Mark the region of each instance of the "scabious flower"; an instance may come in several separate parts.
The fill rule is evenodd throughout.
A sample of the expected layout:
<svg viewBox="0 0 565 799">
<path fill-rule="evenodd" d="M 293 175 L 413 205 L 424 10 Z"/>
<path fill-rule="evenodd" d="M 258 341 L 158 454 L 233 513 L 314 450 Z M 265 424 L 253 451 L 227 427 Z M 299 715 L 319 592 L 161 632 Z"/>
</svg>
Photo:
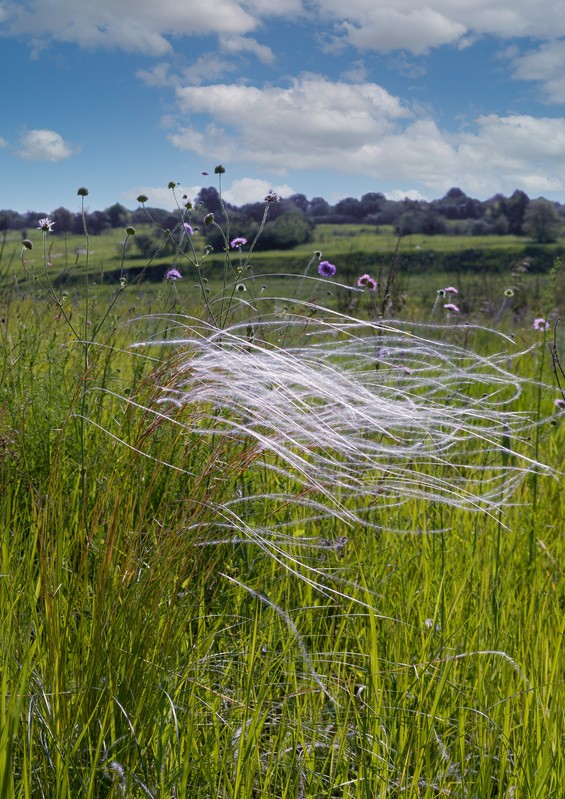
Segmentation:
<svg viewBox="0 0 565 799">
<path fill-rule="evenodd" d="M 443 289 L 443 290 L 445 294 L 459 294 L 458 289 L 452 286 L 450 286 Z"/>
<path fill-rule="evenodd" d="M 318 272 L 320 276 L 327 277 L 333 277 L 337 271 L 335 265 L 326 260 L 319 262 L 318 268 Z"/>
<path fill-rule="evenodd" d="M 234 249 L 239 248 L 247 244 L 247 239 L 243 237 L 236 237 L 230 242 L 230 246 Z"/>
<path fill-rule="evenodd" d="M 38 230 L 45 232 L 52 232 L 52 229 L 55 223 L 48 217 L 38 220 Z"/>
<path fill-rule="evenodd" d="M 270 203 L 279 202 L 280 198 L 278 194 L 274 191 L 270 191 L 265 197 L 265 202 Z"/>
<path fill-rule="evenodd" d="M 166 272 L 165 276 L 166 280 L 175 280 L 182 279 L 182 276 L 180 272 L 175 268 L 171 268 Z"/>
<path fill-rule="evenodd" d="M 357 282 L 357 286 L 362 288 L 366 287 L 372 292 L 376 291 L 377 285 L 377 281 L 368 274 L 364 274 L 358 278 Z"/>
<path fill-rule="evenodd" d="M 565 412 L 565 398 L 559 397 L 554 400 L 554 404 L 558 412 Z"/>
<path fill-rule="evenodd" d="M 191 225 L 185 222 L 183 225 L 185 231 L 187 235 L 191 236 L 194 235 L 194 230 Z"/>
<path fill-rule="evenodd" d="M 459 312 L 460 308 L 454 304 L 452 303 L 448 303 L 444 304 L 444 309 L 450 312 Z"/>
<path fill-rule="evenodd" d="M 539 330 L 541 331 L 548 330 L 550 326 L 548 321 L 541 317 L 537 317 L 539 318 L 534 319 L 533 326 L 535 330 Z"/>
</svg>

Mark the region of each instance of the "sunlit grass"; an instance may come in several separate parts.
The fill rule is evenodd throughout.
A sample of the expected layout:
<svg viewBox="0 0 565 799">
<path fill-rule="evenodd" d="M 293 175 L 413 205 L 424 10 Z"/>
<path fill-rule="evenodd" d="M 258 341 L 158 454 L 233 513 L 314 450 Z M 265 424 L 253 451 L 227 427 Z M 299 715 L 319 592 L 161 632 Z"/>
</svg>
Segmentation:
<svg viewBox="0 0 565 799">
<path fill-rule="evenodd" d="M 565 779 L 563 756 L 563 463 L 565 419 L 553 406 L 558 394 L 546 349 L 549 334 L 534 331 L 530 320 L 548 310 L 544 280 L 527 277 L 493 330 L 492 323 L 507 286 L 503 278 L 399 276 L 403 298 L 396 317 L 380 323 L 370 296 L 333 283 L 256 274 L 245 277 L 247 291 L 233 294 L 228 323 L 219 331 L 202 310 L 202 285 L 187 275 L 175 284 L 102 286 L 96 281 L 94 240 L 88 306 L 81 287 L 51 298 L 30 281 L 28 295 L 7 288 L 2 301 L 0 380 L 0 796 L 12 799 L 98 797 L 342 797 L 348 799 L 451 796 L 559 799 Z M 438 287 L 455 281 L 460 289 L 461 317 L 430 319 Z M 222 305 L 223 281 L 211 275 L 206 285 L 212 314 Z M 80 331 L 93 331 L 85 361 L 85 340 L 72 334 L 68 319 Z M 557 280 L 549 311 L 559 309 L 563 297 Z"/>
</svg>

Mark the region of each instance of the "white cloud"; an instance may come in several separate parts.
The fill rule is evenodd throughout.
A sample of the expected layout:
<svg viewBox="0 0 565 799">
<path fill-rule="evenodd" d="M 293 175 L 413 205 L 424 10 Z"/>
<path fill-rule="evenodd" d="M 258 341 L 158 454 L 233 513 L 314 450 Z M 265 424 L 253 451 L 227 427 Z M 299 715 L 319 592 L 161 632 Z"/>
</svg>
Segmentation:
<svg viewBox="0 0 565 799">
<path fill-rule="evenodd" d="M 4 148 L 8 146 L 8 142 L 4 139 L 1 136 L 0 139 L 0 148 Z"/>
<path fill-rule="evenodd" d="M 523 80 L 541 82 L 544 99 L 551 103 L 565 103 L 565 84 L 563 77 L 565 70 L 565 39 L 542 44 L 538 49 L 528 51 L 522 55 L 515 51 L 511 54 L 512 65 L 514 69 L 514 77 Z"/>
<path fill-rule="evenodd" d="M 317 28 L 336 23 L 342 39 L 361 50 L 374 49 L 385 51 L 401 48 L 417 54 L 447 43 L 467 44 L 477 36 L 490 35 L 505 39 L 524 37 L 552 40 L 565 35 L 565 17 L 561 0 L 417 0 L 350 0 L 345 4 L 340 0 L 216 0 L 212 6 L 208 0 L 120 0 L 58 0 L 48 3 L 43 0 L 5 0 L 0 7 L 0 19 L 7 34 L 24 36 L 39 49 L 50 39 L 75 43 L 82 47 L 95 48 L 113 47 L 160 56 L 172 52 L 172 40 L 177 37 L 210 34 L 245 37 L 244 47 L 268 63 L 269 48 L 247 37 L 270 18 L 280 16 L 295 20 L 309 15 L 311 25 Z"/>
<path fill-rule="evenodd" d="M 381 137 L 391 125 L 391 121 L 410 114 L 398 99 L 376 84 L 370 83 L 358 84 L 334 83 L 320 76 L 307 75 L 293 81 L 289 88 L 269 87 L 264 89 L 248 86 L 220 84 L 177 89 L 179 110 L 189 118 L 195 114 L 209 114 L 215 121 L 201 133 L 190 124 L 169 137 L 176 147 L 195 151 L 200 155 L 215 153 L 218 157 L 231 158 L 240 153 L 241 144 L 253 159 L 279 169 L 303 166 L 322 157 L 329 147 L 333 158 L 337 149 L 361 146 L 368 139 Z"/>
<path fill-rule="evenodd" d="M 463 47 L 477 35 L 492 35 L 504 39 L 523 37 L 550 39 L 565 35 L 565 19 L 561 0 L 456 0 L 400 0 L 381 2 L 373 0 L 349 0 L 345 6 L 341 0 L 317 0 L 316 4 L 319 14 L 327 17 L 342 25 L 347 41 L 360 49 L 374 49 L 386 52 L 397 48 L 419 53 L 442 44 L 459 42 Z"/>
<path fill-rule="evenodd" d="M 220 46 L 223 51 L 230 54 L 240 54 L 244 52 L 249 52 L 256 56 L 263 64 L 271 64 L 275 59 L 274 54 L 270 47 L 260 44 L 253 38 L 237 35 L 222 35 L 220 38 Z"/>
<path fill-rule="evenodd" d="M 74 147 L 65 141 L 60 134 L 54 131 L 46 129 L 37 129 L 28 131 L 21 136 L 19 144 L 19 149 L 15 152 L 19 157 L 25 160 L 55 162 L 65 159 L 78 152 L 78 148 Z"/>
<path fill-rule="evenodd" d="M 132 208 L 138 207 L 137 197 L 144 195 L 148 197 L 146 205 L 148 207 L 158 208 L 170 211 L 178 210 L 177 202 L 181 202 L 185 193 L 190 201 L 194 200 L 202 187 L 200 186 L 191 186 L 187 187 L 179 185 L 176 191 L 176 200 L 172 190 L 162 186 L 158 187 L 153 187 L 145 185 L 141 185 L 125 191 L 121 193 L 120 199 L 127 203 Z"/>
<path fill-rule="evenodd" d="M 417 189 L 410 189 L 406 190 L 396 189 L 385 193 L 385 197 L 389 200 L 396 201 L 401 201 L 405 199 L 420 201 L 425 201 L 429 199 L 420 193 Z"/>
<path fill-rule="evenodd" d="M 286 184 L 273 185 L 264 180 L 246 177 L 241 179 L 237 179 L 232 182 L 231 188 L 223 193 L 224 198 L 228 203 L 240 206 L 249 203 L 262 202 L 267 194 L 272 190 L 282 197 L 287 197 L 295 193 L 292 187 Z"/>
<path fill-rule="evenodd" d="M 28 40 L 47 38 L 67 42 L 73 42 L 85 48 L 117 47 L 129 51 L 139 51 L 152 55 L 161 55 L 171 52 L 172 47 L 168 37 L 216 33 L 246 35 L 259 25 L 256 15 L 248 13 L 243 3 L 236 0 L 215 0 L 212 7 L 208 0 L 161 0 L 157 3 L 151 0 L 58 0 L 54 3 L 46 3 L 42 0 L 7 0 L 4 6 L 6 31 L 13 35 L 25 35 Z"/>
<path fill-rule="evenodd" d="M 384 181 L 406 182 L 431 197 L 457 184 L 481 197 L 521 188 L 536 193 L 565 189 L 565 118 L 537 118 L 530 115 L 486 116 L 477 118 L 473 125 L 454 132 L 442 131 L 430 117 L 418 118 L 397 99 L 377 85 L 334 83 L 317 76 L 307 75 L 294 81 L 287 89 L 269 86 L 262 88 L 226 84 L 179 88 L 177 94 L 180 111 L 187 117 L 187 123 L 168 136 L 175 146 L 207 158 L 260 165 L 262 169 L 282 173 L 293 170 L 319 170 L 361 175 Z M 195 126 L 192 115 L 202 115 L 209 121 Z"/>
<path fill-rule="evenodd" d="M 429 8 L 415 9 L 403 12 L 396 8 L 380 7 L 372 10 L 354 24 L 348 21 L 342 22 L 342 27 L 350 44 L 361 50 L 373 49 L 384 52 L 400 49 L 407 49 L 416 54 L 425 52 L 433 47 L 457 42 L 467 31 L 467 26 L 449 19 L 440 13 Z"/>
</svg>

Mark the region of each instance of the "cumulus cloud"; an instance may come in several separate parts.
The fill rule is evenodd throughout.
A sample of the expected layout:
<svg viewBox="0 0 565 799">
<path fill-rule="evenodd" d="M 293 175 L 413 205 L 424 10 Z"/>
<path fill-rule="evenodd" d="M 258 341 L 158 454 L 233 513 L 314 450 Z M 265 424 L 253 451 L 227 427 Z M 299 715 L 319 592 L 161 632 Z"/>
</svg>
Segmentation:
<svg viewBox="0 0 565 799">
<path fill-rule="evenodd" d="M 145 185 L 140 185 L 120 193 L 120 198 L 132 208 L 138 207 L 137 196 L 144 195 L 148 197 L 147 206 L 166 210 L 172 212 L 179 209 L 172 190 L 162 186 L 157 187 Z M 202 187 L 198 185 L 188 186 L 179 185 L 176 191 L 177 202 L 185 193 L 192 202 L 195 199 Z"/>
<path fill-rule="evenodd" d="M 514 77 L 523 80 L 541 82 L 543 97 L 548 103 L 565 103 L 565 83 L 562 78 L 565 71 L 565 40 L 544 43 L 535 50 L 529 50 L 524 53 L 519 53 L 514 49 L 511 55 L 511 60 L 514 71 Z"/>
<path fill-rule="evenodd" d="M 307 75 L 292 82 L 288 88 L 267 86 L 263 88 L 226 84 L 178 88 L 177 93 L 179 108 L 187 120 L 168 136 L 176 147 L 208 158 L 211 152 L 220 160 L 253 163 L 268 171 L 323 170 L 368 176 L 385 181 L 405 181 L 432 196 L 460 184 L 478 196 L 488 196 L 499 191 L 511 192 L 518 187 L 537 193 L 565 189 L 565 118 L 537 118 L 530 115 L 487 115 L 477 118 L 472 125 L 455 132 L 443 131 L 430 117 L 418 118 L 399 100 L 374 83 L 353 84 L 333 83 L 318 76 Z M 190 122 L 194 114 L 203 115 L 209 122 L 197 127 Z"/>
<path fill-rule="evenodd" d="M 0 148 L 4 148 L 8 146 L 8 142 L 4 139 L 1 136 L 0 139 Z"/>
<path fill-rule="evenodd" d="M 55 162 L 68 158 L 79 150 L 74 147 L 63 139 L 61 135 L 54 131 L 46 129 L 36 129 L 25 132 L 21 137 L 19 143 L 19 147 L 16 153 L 19 157 L 25 160 Z"/>
<path fill-rule="evenodd" d="M 229 190 L 223 192 L 224 199 L 229 203 L 239 206 L 249 203 L 262 202 L 267 194 L 272 191 L 276 192 L 280 197 L 287 197 L 295 193 L 291 186 L 284 184 L 273 185 L 264 180 L 246 177 L 233 181 Z"/>
<path fill-rule="evenodd" d="M 354 0 L 287 0 L 216 0 L 211 7 L 208 0 L 162 0 L 157 4 L 152 0 L 61 0 L 47 4 L 42 0 L 3 0 L 0 10 L 0 20 L 4 33 L 23 36 L 40 48 L 50 39 L 74 43 L 86 48 L 113 47 L 160 56 L 171 52 L 173 37 L 213 34 L 229 37 L 243 37 L 242 46 L 268 63 L 269 48 L 247 36 L 271 18 L 280 15 L 294 20 L 308 16 L 313 27 L 337 25 L 338 37 L 360 50 L 374 49 L 382 51 L 397 49 L 420 53 L 441 45 L 453 43 L 465 44 L 481 35 L 492 35 L 501 38 L 529 37 L 551 41 L 565 34 L 565 16 L 562 12 L 562 0 L 460 0 L 456 3 L 451 0 Z"/>
<path fill-rule="evenodd" d="M 418 54 L 438 45 L 458 42 L 463 45 L 477 35 L 491 35 L 504 39 L 527 37 L 550 39 L 565 35 L 565 21 L 560 0 L 460 0 L 456 3 L 451 0 L 400 0 L 380 2 L 376 0 L 349 0 L 345 6 L 341 0 L 317 0 L 316 5 L 320 14 L 330 18 L 340 25 L 346 40 L 359 49 L 373 49 L 384 51 L 404 49 Z"/>
<path fill-rule="evenodd" d="M 249 52 L 256 56 L 262 63 L 269 64 L 273 62 L 275 58 L 274 54 L 270 47 L 260 44 L 254 38 L 237 35 L 224 35 L 220 37 L 220 46 L 223 51 L 230 54 L 240 54 L 244 52 Z"/>
<path fill-rule="evenodd" d="M 178 148 L 193 150 L 204 156 L 209 147 L 218 148 L 227 155 L 238 152 L 241 142 L 247 150 L 255 151 L 257 160 L 265 160 L 280 169 L 296 166 L 295 156 L 316 159 L 326 148 L 326 142 L 330 142 L 332 154 L 336 147 L 354 147 L 373 137 L 382 136 L 394 119 L 407 116 L 409 112 L 398 99 L 375 83 L 349 84 L 338 82 L 334 83 L 320 76 L 307 75 L 293 81 L 288 88 L 271 86 L 261 89 L 251 86 L 219 84 L 198 87 L 190 86 L 177 88 L 177 98 L 180 111 L 189 118 L 195 114 L 209 114 L 215 121 L 199 136 L 191 125 L 171 136 L 171 140 Z M 234 129 L 240 142 L 232 137 Z"/>
<path fill-rule="evenodd" d="M 85 48 L 113 47 L 155 55 L 162 55 L 172 51 L 169 36 L 198 35 L 213 33 L 243 35 L 253 31 L 258 25 L 257 15 L 247 12 L 244 3 L 233 0 L 216 0 L 211 7 L 208 0 L 160 0 L 159 4 L 151 0 L 59 0 L 55 3 L 46 3 L 42 0 L 8 0 L 4 5 L 5 16 L 4 23 L 5 31 L 13 35 L 25 35 L 28 40 L 45 37 L 58 41 L 73 42 Z"/>
</svg>

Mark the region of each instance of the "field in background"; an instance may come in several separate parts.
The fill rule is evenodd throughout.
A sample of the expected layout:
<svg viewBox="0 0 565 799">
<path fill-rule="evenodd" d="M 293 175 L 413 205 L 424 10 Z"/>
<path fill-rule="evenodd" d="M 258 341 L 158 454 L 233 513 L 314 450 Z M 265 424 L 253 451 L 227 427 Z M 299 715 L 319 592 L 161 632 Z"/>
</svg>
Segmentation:
<svg viewBox="0 0 565 799">
<path fill-rule="evenodd" d="M 211 262 L 204 287 L 181 261 L 182 281 L 163 281 L 170 258 L 155 261 L 155 279 L 119 286 L 121 231 L 91 238 L 86 286 L 84 238 L 46 238 L 57 303 L 21 269 L 19 246 L 8 238 L 1 261 L 0 394 L 0 713 L 0 796 L 10 799 L 131 797 L 252 799 L 256 797 L 368 799 L 439 798 L 560 799 L 565 777 L 563 749 L 564 493 L 565 418 L 553 404 L 559 396 L 547 346 L 552 333 L 533 329 L 536 316 L 556 320 L 564 301 L 563 276 L 513 271 L 510 239 L 487 239 L 509 261 L 499 273 L 398 273 L 391 316 L 448 327 L 417 329 L 419 334 L 487 356 L 503 352 L 508 373 L 531 379 L 510 408 L 540 422 L 511 444 L 562 474 L 526 475 L 500 511 L 475 512 L 416 497 L 401 503 L 384 503 L 377 493 L 363 510 L 380 529 L 327 517 L 315 521 L 285 499 L 298 489 L 284 474 L 261 466 L 251 440 L 197 434 L 218 410 L 178 414 L 187 427 L 162 422 L 155 400 L 188 348 L 176 339 L 199 337 L 204 292 L 217 309 L 226 293 L 234 298 L 232 317 L 245 323 L 252 299 L 261 312 L 278 314 L 281 330 L 304 301 L 364 318 L 376 318 L 382 297 L 354 291 L 355 266 L 345 258 L 361 248 L 370 259 L 379 246 L 391 264 L 397 240 L 320 227 L 318 240 L 296 252 L 257 255 L 258 266 L 224 285 L 221 264 Z M 262 530 L 286 523 L 292 531 L 287 541 L 243 540 L 228 509 L 249 505 L 245 524 Z M 335 279 L 323 282 L 299 278 L 317 247 L 338 266 Z M 401 248 L 462 247 L 461 238 L 406 238 Z M 515 456 L 495 451 L 476 462 L 477 474 L 486 466 L 511 470 Z M 451 284 L 458 288 L 459 315 L 445 313 L 436 291 Z M 40 233 L 26 256 L 29 269 L 44 280 Z M 441 463 L 430 463 L 427 472 L 439 486 L 448 476 Z M 274 276 L 286 262 L 302 265 L 293 278 Z M 469 328 L 470 322 L 498 328 L 512 339 Z M 127 257 L 124 269 L 143 268 L 147 262 Z M 386 281 L 386 263 L 373 275 Z M 163 343 L 131 349 L 138 341 Z M 251 501 L 268 494 L 279 501 Z M 310 308 L 309 319 L 326 316 Z"/>
</svg>

